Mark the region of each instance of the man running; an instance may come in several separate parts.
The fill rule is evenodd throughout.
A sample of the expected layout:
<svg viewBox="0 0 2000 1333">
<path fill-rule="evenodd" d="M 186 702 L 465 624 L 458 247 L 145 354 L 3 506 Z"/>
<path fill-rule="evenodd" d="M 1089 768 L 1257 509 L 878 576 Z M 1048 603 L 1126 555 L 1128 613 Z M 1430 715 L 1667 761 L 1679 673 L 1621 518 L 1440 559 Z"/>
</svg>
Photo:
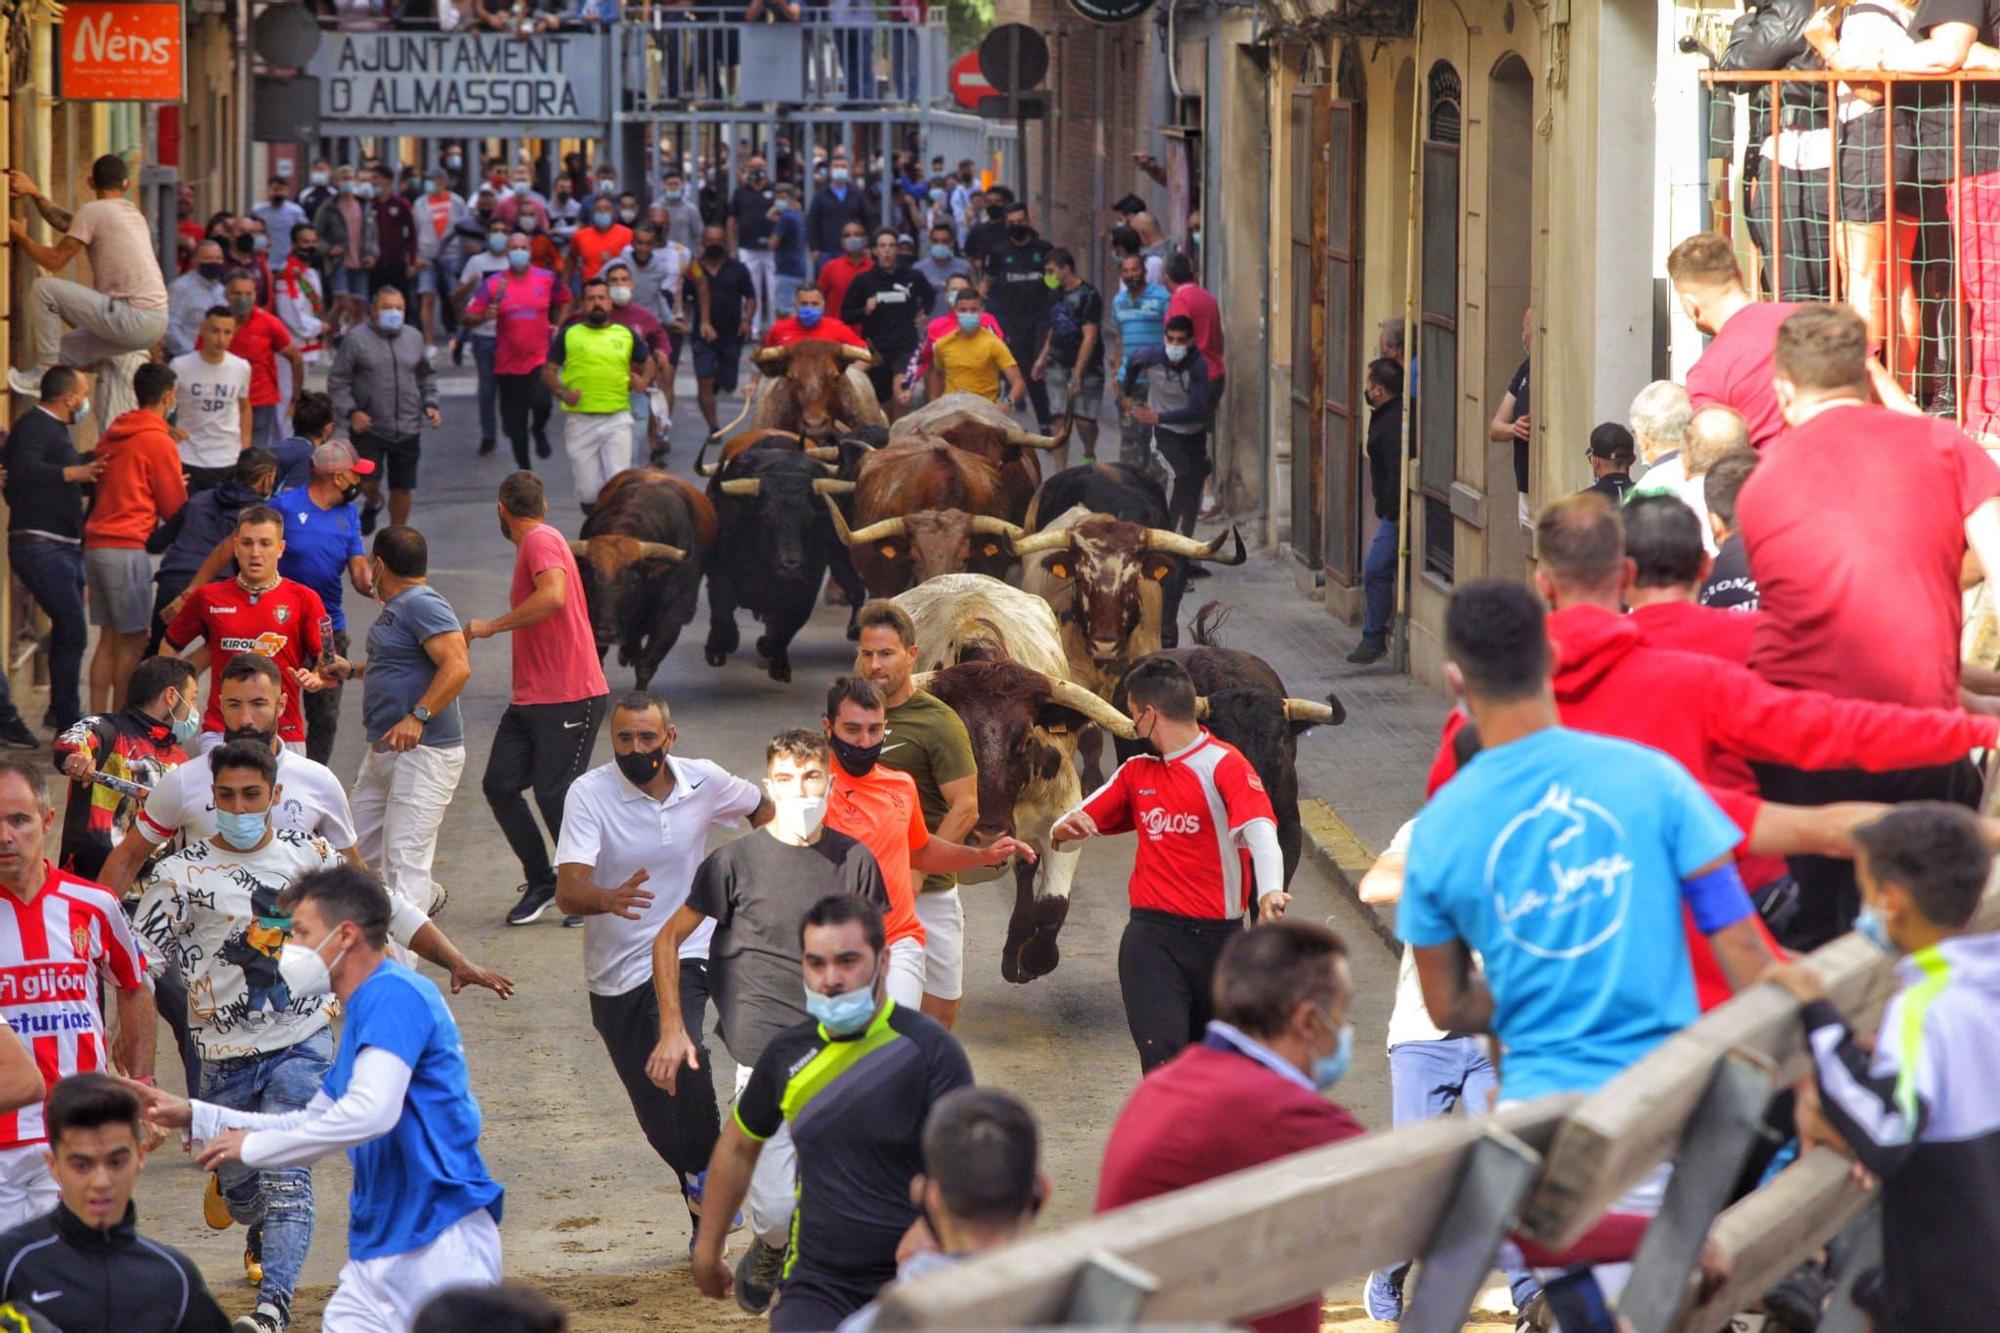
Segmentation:
<svg viewBox="0 0 2000 1333">
<path fill-rule="evenodd" d="M 468 643 L 503 633 L 514 633 L 512 696 L 496 731 L 482 783 L 487 803 L 524 872 L 523 897 L 506 915 L 508 925 L 524 926 L 536 920 L 554 900 L 557 876 L 541 831 L 536 828 L 521 792 L 530 786 L 550 836 L 560 836 L 566 792 L 588 763 L 597 728 L 603 720 L 608 691 L 573 553 L 561 533 L 545 522 L 546 502 L 541 480 L 531 472 L 517 471 L 502 481 L 497 502 L 501 529 L 517 548 L 508 613 L 494 620 L 470 620 L 465 631 Z"/>
<path fill-rule="evenodd" d="M 703 1175 L 719 1129 L 712 1078 L 697 1058 L 671 1091 L 648 1078 L 648 1059 L 666 1028 L 655 986 L 652 950 L 662 927 L 686 900 L 710 829 L 746 817 L 754 827 L 770 821 L 775 807 L 757 787 L 709 761 L 672 756 L 675 733 L 667 706 L 651 695 L 636 692 L 622 696 L 610 716 L 613 762 L 585 773 L 569 788 L 560 827 L 556 898 L 559 909 L 584 918 L 585 977 L 592 1019 L 651 1147 L 673 1171 L 693 1222 L 703 1213 Z M 697 930 L 680 944 L 675 1007 L 693 1031 L 699 1033 L 708 996 L 707 958 L 710 930 Z"/>
<path fill-rule="evenodd" d="M 1140 834 L 1130 886 L 1131 916 L 1120 943 L 1118 969 L 1126 1016 L 1144 1071 L 1149 1072 L 1204 1035 L 1212 1015 L 1211 982 L 1221 949 L 1243 929 L 1243 916 L 1254 900 L 1257 919 L 1276 920 L 1289 904 L 1275 818 L 1267 792 L 1248 759 L 1197 723 L 1195 686 L 1183 668 L 1172 660 L 1151 659 L 1125 679 L 1136 735 L 1159 753 L 1127 760 L 1107 783 L 1051 829 L 1054 844 L 1133 829 Z"/>
<path fill-rule="evenodd" d="M 827 817 L 828 825 L 859 840 L 872 851 L 881 869 L 889 899 L 884 983 L 888 994 L 907 1007 L 920 1008 L 926 979 L 925 929 L 915 910 L 911 872 L 948 874 L 978 866 L 1001 866 L 1017 851 L 1029 863 L 1036 858 L 1032 848 L 1006 835 L 978 849 L 931 835 L 925 824 L 918 790 L 911 776 L 878 763 L 885 745 L 886 713 L 878 688 L 860 676 L 840 676 L 830 686 L 822 722 L 835 760 Z"/>
<path fill-rule="evenodd" d="M 443 1287 L 500 1282 L 502 1187 L 489 1176 L 478 1147 L 482 1112 L 471 1092 L 460 1031 L 434 985 L 386 956 L 391 906 L 388 893 L 365 871 L 345 865 L 299 879 L 278 904 L 291 915 L 292 946 L 285 961 L 286 984 L 299 996 L 337 996 L 345 1015 L 340 1049 L 309 1107 L 282 1115 L 249 1113 L 146 1089 L 141 1094 L 152 1124 L 188 1131 L 202 1146 L 198 1160 L 204 1168 L 300 1166 L 344 1149 L 353 1164 L 347 1260 L 321 1320 L 328 1331 L 407 1329 L 424 1301 Z"/>
<path fill-rule="evenodd" d="M 941 1025 L 887 996 L 888 957 L 883 916 L 874 906 L 847 893 L 816 902 L 798 926 L 809 1020 L 779 1033 L 763 1050 L 710 1163 L 709 1196 L 692 1261 L 696 1285 L 716 1300 L 729 1294 L 733 1277 L 721 1258 L 730 1216 L 743 1199 L 766 1143 L 789 1126 L 798 1154 L 798 1210 L 771 1325 L 773 1331 L 830 1329 L 867 1303 L 896 1273 L 896 1248 L 919 1214 L 910 1187 L 923 1168 L 920 1136 L 931 1109 L 945 1094 L 974 1081 L 965 1052 Z"/>
<path fill-rule="evenodd" d="M 0 1019 L 33 1050 L 42 1081 L 51 1088 L 62 1078 L 116 1065 L 133 1078 L 150 1080 L 154 1057 L 153 1004 L 145 960 L 114 894 L 54 868 L 44 857 L 54 813 L 44 791 L 45 766 L 37 759 L 0 755 Z M 58 1188 L 49 1168 L 42 1103 L 36 1101 L 0 1116 L 0 1230 L 46 1214 L 56 1204 Z M 100 1007 L 100 974 L 110 982 L 105 1008 L 116 1008 L 118 1037 L 112 1043 Z"/>
<path fill-rule="evenodd" d="M 334 1046 L 328 998 L 292 994 L 279 963 L 288 938 L 288 915 L 277 906 L 282 893 L 304 875 L 340 864 L 340 857 L 325 839 L 273 828 L 270 814 L 279 794 L 276 758 L 256 742 L 235 742 L 211 751 L 202 766 L 210 771 L 218 830 L 154 865 L 135 914 L 136 928 L 155 954 L 180 971 L 189 995 L 187 1018 L 200 1058 L 200 1093 L 215 1104 L 242 1111 L 282 1113 L 307 1107 L 331 1064 Z M 248 1227 L 243 1261 L 246 1278 L 258 1287 L 257 1306 L 242 1333 L 281 1333 L 290 1323 L 292 1297 L 313 1235 L 314 1199 L 311 1171 L 290 1167 L 261 1173 L 228 1163 L 210 1178 L 203 1210 L 211 1226 L 221 1230 L 233 1220 Z"/>
<path fill-rule="evenodd" d="M 714 995 L 720 1034 L 737 1066 L 735 1094 L 740 1102 L 752 1070 L 767 1045 L 785 1030 L 808 1020 L 799 983 L 800 945 L 795 923 L 819 900 L 831 894 L 849 893 L 885 911 L 889 902 L 879 866 L 869 849 L 843 833 L 824 827 L 831 760 L 827 739 L 818 732 L 796 729 L 780 732 L 767 746 L 764 790 L 775 811 L 762 836 L 745 837 L 726 844 L 707 857 L 696 873 L 689 895 L 653 939 L 653 985 L 659 1001 L 659 1042 L 646 1065 L 648 1078 L 673 1096 L 683 1065 L 697 1069 L 708 1056 L 698 1045 L 700 998 L 684 1006 L 681 952 L 698 932 L 713 928 L 708 953 L 708 988 Z M 788 1127 L 768 1138 L 748 1187 L 745 1209 L 754 1237 L 735 1270 L 735 1298 L 748 1313 L 762 1314 L 768 1306 L 789 1246 L 797 1161 Z M 697 1019 L 692 1036 L 685 1016 L 690 1010 Z"/>
<path fill-rule="evenodd" d="M 631 327 L 613 321 L 610 286 L 602 277 L 591 277 L 582 284 L 582 321 L 566 323 L 556 334 L 541 372 L 546 389 L 565 407 L 564 446 L 571 463 L 576 496 L 587 518 L 605 481 L 632 465 L 631 393 L 635 387 L 642 391 L 651 366 L 647 344 Z"/>
<path fill-rule="evenodd" d="M 915 627 L 907 612 L 891 601 L 873 601 L 859 609 L 856 671 L 876 686 L 886 704 L 882 765 L 908 775 L 916 784 L 925 825 L 931 836 L 957 842 L 972 830 L 979 817 L 977 767 L 964 724 L 950 706 L 914 686 L 912 675 L 918 657 Z M 963 992 L 964 914 L 956 879 L 949 874 L 926 875 L 914 900 L 916 914 L 924 929 L 925 971 L 922 1010 L 949 1028 L 954 1027 Z"/>
<path fill-rule="evenodd" d="M 130 680 L 131 705 L 113 714 L 84 717 L 58 737 L 53 748 L 56 766 L 72 784 L 64 816 L 60 861 L 63 869 L 83 879 L 96 882 L 118 836 L 131 827 L 152 786 L 187 759 L 182 747 L 193 742 L 201 727 L 193 667 L 177 658 L 154 657 L 141 662 Z"/>
</svg>

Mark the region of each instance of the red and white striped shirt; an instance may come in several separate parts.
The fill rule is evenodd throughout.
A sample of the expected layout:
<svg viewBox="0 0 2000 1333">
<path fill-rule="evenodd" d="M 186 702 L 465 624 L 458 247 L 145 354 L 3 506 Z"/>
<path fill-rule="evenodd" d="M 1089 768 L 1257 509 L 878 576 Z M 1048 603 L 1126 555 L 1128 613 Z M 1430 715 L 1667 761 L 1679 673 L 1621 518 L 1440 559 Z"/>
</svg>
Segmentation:
<svg viewBox="0 0 2000 1333">
<path fill-rule="evenodd" d="M 1250 855 L 1240 835 L 1255 821 L 1277 822 L 1267 791 L 1249 761 L 1235 747 L 1203 730 L 1195 743 L 1169 756 L 1142 756 L 1126 761 L 1105 785 L 1085 799 L 1082 806 L 1104 835 L 1137 829 L 1140 838 L 1129 888 L 1131 906 L 1200 919 L 1231 919 L 1245 912 L 1253 879 Z"/>
<path fill-rule="evenodd" d="M 0 891 L 0 1014 L 32 1053 L 45 1083 L 52 1088 L 62 1077 L 104 1069 L 108 1065 L 97 975 L 100 964 L 121 990 L 136 990 L 146 984 L 146 960 L 114 895 L 106 888 L 44 864 L 47 875 L 33 900 L 24 903 L 10 892 Z M 40 1102 L 0 1117 L 0 1151 L 46 1141 Z"/>
</svg>

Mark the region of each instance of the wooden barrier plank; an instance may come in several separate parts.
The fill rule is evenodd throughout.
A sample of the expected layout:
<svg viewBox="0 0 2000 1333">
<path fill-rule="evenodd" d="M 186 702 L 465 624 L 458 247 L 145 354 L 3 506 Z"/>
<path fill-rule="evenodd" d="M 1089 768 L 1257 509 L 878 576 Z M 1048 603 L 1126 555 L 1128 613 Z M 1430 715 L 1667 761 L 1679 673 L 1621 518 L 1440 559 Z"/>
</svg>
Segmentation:
<svg viewBox="0 0 2000 1333">
<path fill-rule="evenodd" d="M 1720 1215 L 1709 1235 L 1730 1262 L 1730 1277 L 1707 1301 L 1691 1305 L 1675 1327 L 1681 1333 L 1709 1333 L 1727 1326 L 1735 1313 L 1751 1304 L 1797 1266 L 1802 1256 L 1821 1248 L 1867 1207 L 1876 1192 L 1855 1182 L 1851 1161 L 1830 1149 L 1819 1147 L 1793 1163 L 1763 1188 L 1745 1197 Z"/>
<path fill-rule="evenodd" d="M 1305 1152 L 1030 1239 L 989 1256 L 900 1287 L 884 1301 L 879 1328 L 1012 1327 L 1059 1322 L 1079 1272 L 1092 1255 L 1104 1252 L 1161 1279 L 1161 1290 L 1144 1308 L 1147 1323 L 1235 1320 L 1308 1299 L 1339 1281 L 1419 1254 L 1431 1240 L 1460 1172 L 1491 1122 L 1540 1152 L 1576 1098 L 1552 1097 L 1509 1108 L 1487 1120 L 1446 1117 Z"/>
</svg>

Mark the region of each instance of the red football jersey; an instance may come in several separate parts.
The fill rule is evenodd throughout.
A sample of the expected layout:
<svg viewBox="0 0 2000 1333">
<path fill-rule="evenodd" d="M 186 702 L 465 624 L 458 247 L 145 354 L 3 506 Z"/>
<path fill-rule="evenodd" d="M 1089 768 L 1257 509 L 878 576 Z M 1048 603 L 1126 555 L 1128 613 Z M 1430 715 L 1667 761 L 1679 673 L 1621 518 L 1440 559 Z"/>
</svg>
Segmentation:
<svg viewBox="0 0 2000 1333">
<path fill-rule="evenodd" d="M 98 970 L 101 965 L 119 990 L 135 990 L 145 984 L 146 963 L 125 916 L 109 889 L 45 865 L 45 878 L 34 900 L 24 903 L 8 892 L 0 891 L 0 1014 L 32 1053 L 45 1083 L 52 1088 L 61 1077 L 105 1069 L 109 1063 L 100 1008 Z M 41 1101 L 0 1117 L 0 1151 L 45 1141 Z"/>
<path fill-rule="evenodd" d="M 166 629 L 165 641 L 179 651 L 198 638 L 206 639 L 210 652 L 210 688 L 203 726 L 206 731 L 223 732 L 217 683 L 228 662 L 239 652 L 254 652 L 274 660 L 281 670 L 284 704 L 279 727 L 280 740 L 303 743 L 306 734 L 300 704 L 301 689 L 292 675 L 294 668 L 315 667 L 332 641 L 332 624 L 317 593 L 301 584 L 282 577 L 274 587 L 256 595 L 245 590 L 235 578 L 217 580 L 192 591 L 182 609 Z"/>
<path fill-rule="evenodd" d="M 1268 795 L 1252 764 L 1234 747 L 1203 730 L 1197 742 L 1172 756 L 1138 756 L 1124 763 L 1106 784 L 1084 801 L 1083 807 L 1104 835 L 1137 829 L 1138 849 L 1129 886 L 1130 905 L 1194 918 L 1229 919 L 1243 914 L 1254 883 L 1249 852 L 1237 839 L 1244 827 L 1257 819 L 1277 823 Z"/>
</svg>

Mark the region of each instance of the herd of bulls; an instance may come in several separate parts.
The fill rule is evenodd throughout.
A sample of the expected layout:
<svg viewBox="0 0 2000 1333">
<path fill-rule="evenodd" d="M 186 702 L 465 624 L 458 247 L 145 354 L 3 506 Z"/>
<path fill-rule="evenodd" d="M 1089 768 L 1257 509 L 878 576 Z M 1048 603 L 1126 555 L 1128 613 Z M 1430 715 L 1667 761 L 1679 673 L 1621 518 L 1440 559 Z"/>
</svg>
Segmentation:
<svg viewBox="0 0 2000 1333">
<path fill-rule="evenodd" d="M 980 815 L 969 842 L 1012 835 L 1037 848 L 1037 865 L 1013 864 L 1017 894 L 1001 965 L 1006 979 L 1021 983 L 1053 971 L 1079 852 L 1051 845 L 1048 829 L 1101 778 L 1103 734 L 1111 733 L 1121 759 L 1140 749 L 1121 705 L 1125 672 L 1156 652 L 1177 659 L 1195 680 L 1208 726 L 1250 758 L 1274 800 L 1288 881 L 1301 847 L 1294 746 L 1304 729 L 1345 719 L 1339 702 L 1288 698 L 1278 674 L 1260 658 L 1214 645 L 1208 609 L 1194 624 L 1195 647 L 1178 648 L 1179 609 L 1192 562 L 1242 565 L 1246 548 L 1235 529 L 1205 543 L 1171 530 L 1163 487 L 1144 472 L 1121 464 L 1084 464 L 1042 479 L 1039 454 L 1064 440 L 1029 433 L 989 401 L 952 393 L 889 424 L 861 368 L 859 350 L 811 340 L 757 354 L 768 383 L 750 408 L 750 423 L 702 473 L 706 488 L 658 469 L 634 468 L 611 479 L 573 545 L 601 655 L 615 646 L 643 689 L 696 611 L 700 581 L 707 579 L 710 625 L 703 656 L 718 668 L 740 647 L 735 612 L 748 609 L 764 628 L 754 647 L 774 680 L 790 680 L 789 643 L 809 618 L 829 574 L 853 608 L 869 597 L 895 598 L 917 625 L 920 683 L 964 720 L 977 759 Z"/>
</svg>

